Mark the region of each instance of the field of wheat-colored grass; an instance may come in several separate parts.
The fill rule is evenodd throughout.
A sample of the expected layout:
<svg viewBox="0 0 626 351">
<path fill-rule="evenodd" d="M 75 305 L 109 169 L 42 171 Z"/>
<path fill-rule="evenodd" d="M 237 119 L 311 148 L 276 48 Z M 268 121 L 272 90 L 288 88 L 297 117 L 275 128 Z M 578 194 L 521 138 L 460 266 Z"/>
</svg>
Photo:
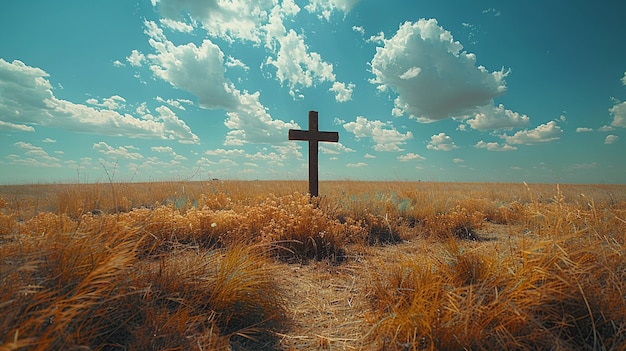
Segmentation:
<svg viewBox="0 0 626 351">
<path fill-rule="evenodd" d="M 309 199 L 304 181 L 209 181 L 195 182 L 8 185 L 0 187 L 0 350 L 511 350 L 626 350 L 626 185 L 587 185 L 338 181 L 320 183 L 320 198 Z"/>
</svg>

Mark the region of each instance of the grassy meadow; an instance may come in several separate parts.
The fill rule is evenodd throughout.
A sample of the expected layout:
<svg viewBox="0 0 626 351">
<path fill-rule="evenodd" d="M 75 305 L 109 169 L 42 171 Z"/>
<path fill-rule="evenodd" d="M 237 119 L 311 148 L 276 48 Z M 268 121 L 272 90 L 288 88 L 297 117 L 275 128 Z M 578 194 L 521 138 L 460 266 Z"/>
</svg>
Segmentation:
<svg viewBox="0 0 626 351">
<path fill-rule="evenodd" d="M 11 185 L 0 186 L 0 350 L 622 350 L 626 350 L 626 185 L 587 185 L 341 181 L 320 183 L 320 198 L 308 198 L 306 181 L 220 181 L 192 182 Z"/>
</svg>

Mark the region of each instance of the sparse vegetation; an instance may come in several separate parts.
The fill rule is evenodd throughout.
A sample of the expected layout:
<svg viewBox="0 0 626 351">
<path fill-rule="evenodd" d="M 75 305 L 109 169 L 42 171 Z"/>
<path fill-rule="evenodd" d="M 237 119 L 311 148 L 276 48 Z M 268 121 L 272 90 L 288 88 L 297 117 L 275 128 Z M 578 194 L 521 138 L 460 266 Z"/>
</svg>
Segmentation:
<svg viewBox="0 0 626 351">
<path fill-rule="evenodd" d="M 210 182 L 77 184 L 0 186 L 0 350 L 289 350 L 332 349 L 391 350 L 483 350 L 502 349 L 533 350 L 620 350 L 626 347 L 626 185 L 465 184 L 449 183 L 321 182 L 321 198 L 311 200 L 305 193 L 305 182 Z"/>
</svg>

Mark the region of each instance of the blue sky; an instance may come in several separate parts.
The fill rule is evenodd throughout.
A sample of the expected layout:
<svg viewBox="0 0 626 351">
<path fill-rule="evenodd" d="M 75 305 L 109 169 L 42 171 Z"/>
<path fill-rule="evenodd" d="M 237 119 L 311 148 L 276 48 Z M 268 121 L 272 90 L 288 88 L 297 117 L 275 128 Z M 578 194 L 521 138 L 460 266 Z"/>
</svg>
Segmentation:
<svg viewBox="0 0 626 351">
<path fill-rule="evenodd" d="M 307 143 L 287 140 L 288 129 L 306 129 L 308 110 L 319 110 L 320 130 L 339 132 L 339 143 L 320 143 L 320 179 L 501 182 L 618 183 L 626 182 L 626 47 L 623 43 L 626 3 L 567 1 L 531 2 L 508 1 L 310 0 L 241 0 L 51 1 L 24 0 L 0 3 L 0 149 L 0 184 L 43 182 L 77 182 L 138 181 L 226 179 L 307 179 Z"/>
</svg>

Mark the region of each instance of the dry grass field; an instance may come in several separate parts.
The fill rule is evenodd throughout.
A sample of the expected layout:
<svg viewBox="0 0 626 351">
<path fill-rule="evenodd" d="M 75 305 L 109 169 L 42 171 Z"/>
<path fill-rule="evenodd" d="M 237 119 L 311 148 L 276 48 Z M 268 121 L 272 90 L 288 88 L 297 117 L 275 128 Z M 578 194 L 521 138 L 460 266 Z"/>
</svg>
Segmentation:
<svg viewBox="0 0 626 351">
<path fill-rule="evenodd" d="M 198 182 L 67 184 L 0 186 L 0 350 L 625 350 L 626 342 L 626 185 L 482 184 L 407 182 L 321 182 L 319 199 L 308 199 L 305 182 L 210 181 Z"/>
</svg>

